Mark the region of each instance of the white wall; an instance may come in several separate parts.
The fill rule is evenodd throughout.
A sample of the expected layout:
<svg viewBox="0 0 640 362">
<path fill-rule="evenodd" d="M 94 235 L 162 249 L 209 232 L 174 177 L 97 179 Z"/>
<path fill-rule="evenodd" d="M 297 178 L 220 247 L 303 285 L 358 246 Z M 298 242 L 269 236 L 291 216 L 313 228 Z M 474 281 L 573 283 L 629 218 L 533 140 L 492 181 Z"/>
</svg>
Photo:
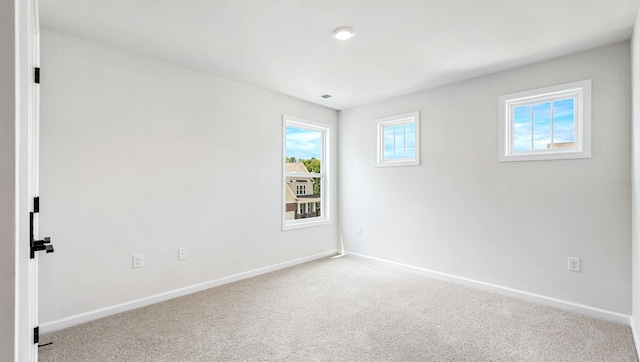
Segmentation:
<svg viewBox="0 0 640 362">
<path fill-rule="evenodd" d="M 42 43 L 41 202 L 41 235 L 52 236 L 55 252 L 40 259 L 40 300 L 41 322 L 48 323 L 250 270 L 336 250 L 337 224 L 281 232 L 282 168 L 282 113 L 329 124 L 337 132 L 337 112 L 288 97 L 53 32 L 44 30 Z M 132 270 L 132 255 L 136 253 L 144 253 L 145 267 Z M 333 181 L 336 186 L 336 142 L 332 148 Z M 188 260 L 177 261 L 179 247 L 188 248 Z M 334 194 L 332 215 L 336 215 Z"/>
<path fill-rule="evenodd" d="M 339 212 L 341 216 L 340 228 L 348 251 L 434 271 L 627 315 L 631 314 L 631 188 L 630 179 L 631 124 L 629 42 L 619 44 L 347 110 L 340 112 Z M 574 81 L 593 78 L 592 159 L 498 163 L 498 97 L 504 94 Z M 421 112 L 421 163 L 420 167 L 373 168 L 373 119 L 417 110 Z M 583 272 L 578 273 L 567 271 L 567 256 L 582 257 Z M 363 226 L 363 236 L 355 236 L 356 226 Z"/>
<path fill-rule="evenodd" d="M 632 60 L 632 106 L 633 124 L 632 143 L 633 147 L 632 154 L 632 207 L 633 211 L 632 216 L 632 262 L 633 268 L 632 272 L 633 288 L 633 310 L 631 322 L 632 327 L 636 341 L 636 346 L 640 347 L 640 309 L 640 208 L 640 201 L 639 197 L 640 187 L 640 26 L 638 26 L 640 19 L 640 11 L 636 19 L 636 24 L 631 42 Z"/>
<path fill-rule="evenodd" d="M 15 155 L 15 121 L 16 117 L 15 96 L 15 36 L 14 1 L 2 1 L 0 5 L 0 74 L 0 251 L 0 310 L 0 352 L 0 358 L 9 361 L 14 359 L 14 330 L 15 306 L 14 299 L 16 295 L 15 272 L 15 257 L 16 253 L 15 244 Z"/>
</svg>

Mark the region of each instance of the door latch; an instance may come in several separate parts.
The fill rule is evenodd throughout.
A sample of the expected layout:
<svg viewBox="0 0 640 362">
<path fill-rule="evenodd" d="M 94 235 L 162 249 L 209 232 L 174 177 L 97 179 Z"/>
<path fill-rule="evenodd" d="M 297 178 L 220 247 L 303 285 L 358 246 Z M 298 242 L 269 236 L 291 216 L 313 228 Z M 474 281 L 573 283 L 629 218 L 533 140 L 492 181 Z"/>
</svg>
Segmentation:
<svg viewBox="0 0 640 362">
<path fill-rule="evenodd" d="M 30 258 L 33 259 L 36 251 L 46 251 L 46 253 L 51 253 L 55 251 L 52 245 L 45 245 L 50 243 L 50 237 L 46 237 L 42 240 L 35 240 L 34 235 L 34 213 L 30 211 Z"/>
</svg>

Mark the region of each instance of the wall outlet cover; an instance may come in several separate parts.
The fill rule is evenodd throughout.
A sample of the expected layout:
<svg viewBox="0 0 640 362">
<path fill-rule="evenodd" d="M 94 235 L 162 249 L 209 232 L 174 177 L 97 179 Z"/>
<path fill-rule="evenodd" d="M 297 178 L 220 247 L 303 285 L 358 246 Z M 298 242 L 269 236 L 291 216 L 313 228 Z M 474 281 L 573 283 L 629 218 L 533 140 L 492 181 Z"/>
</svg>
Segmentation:
<svg viewBox="0 0 640 362">
<path fill-rule="evenodd" d="M 581 262 L 580 258 L 576 257 L 568 257 L 568 270 L 571 271 L 576 272 L 580 272 L 581 270 Z"/>
<path fill-rule="evenodd" d="M 135 268 L 139 268 L 143 267 L 144 263 L 144 259 L 143 254 L 134 254 L 132 260 L 133 260 L 133 264 L 132 267 Z"/>
</svg>

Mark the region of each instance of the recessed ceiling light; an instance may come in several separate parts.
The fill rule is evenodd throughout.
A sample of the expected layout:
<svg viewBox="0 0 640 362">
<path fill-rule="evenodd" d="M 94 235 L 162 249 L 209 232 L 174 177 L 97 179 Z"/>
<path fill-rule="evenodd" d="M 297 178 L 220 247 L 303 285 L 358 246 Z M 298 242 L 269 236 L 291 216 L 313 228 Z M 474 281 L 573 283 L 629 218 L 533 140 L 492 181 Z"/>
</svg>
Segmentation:
<svg viewBox="0 0 640 362">
<path fill-rule="evenodd" d="M 354 34 L 354 30 L 352 28 L 346 27 L 341 27 L 334 30 L 333 33 L 336 38 L 340 40 L 347 40 L 351 38 Z"/>
</svg>

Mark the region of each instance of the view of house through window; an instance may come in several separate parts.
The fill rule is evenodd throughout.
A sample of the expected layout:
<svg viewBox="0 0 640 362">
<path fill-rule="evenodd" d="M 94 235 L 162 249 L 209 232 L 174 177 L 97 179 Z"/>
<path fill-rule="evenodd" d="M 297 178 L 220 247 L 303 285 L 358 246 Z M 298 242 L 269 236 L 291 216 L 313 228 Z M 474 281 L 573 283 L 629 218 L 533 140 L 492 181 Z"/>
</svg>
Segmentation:
<svg viewBox="0 0 640 362">
<path fill-rule="evenodd" d="M 312 221 L 326 220 L 324 209 L 325 205 L 325 191 L 323 187 L 325 183 L 325 167 L 324 163 L 327 134 L 327 129 L 310 124 L 285 118 L 285 133 L 284 152 L 285 156 L 284 175 L 285 184 L 284 197 L 284 227 L 291 226 L 300 226 Z"/>
</svg>

